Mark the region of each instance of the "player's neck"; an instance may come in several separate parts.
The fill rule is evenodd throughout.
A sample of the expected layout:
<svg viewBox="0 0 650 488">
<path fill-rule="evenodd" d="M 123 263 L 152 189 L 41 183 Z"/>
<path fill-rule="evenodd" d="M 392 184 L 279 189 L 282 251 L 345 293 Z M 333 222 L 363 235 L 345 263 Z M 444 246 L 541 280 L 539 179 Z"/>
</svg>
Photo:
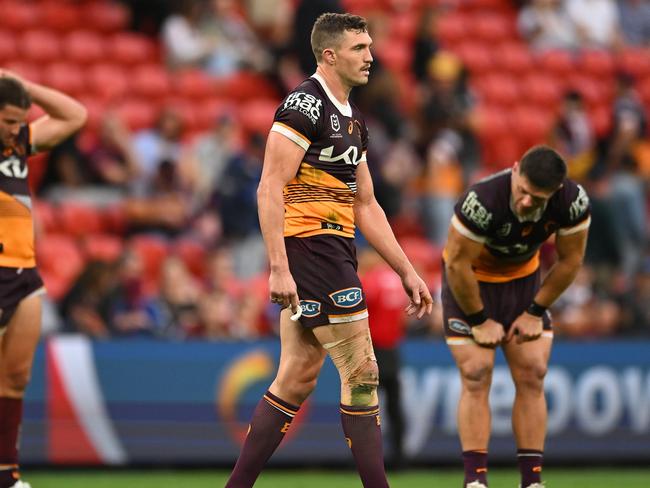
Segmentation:
<svg viewBox="0 0 650 488">
<path fill-rule="evenodd" d="M 332 95 L 343 105 L 347 104 L 351 88 L 344 83 L 334 70 L 329 70 L 328 68 L 318 64 L 316 72 L 325 82 Z"/>
</svg>

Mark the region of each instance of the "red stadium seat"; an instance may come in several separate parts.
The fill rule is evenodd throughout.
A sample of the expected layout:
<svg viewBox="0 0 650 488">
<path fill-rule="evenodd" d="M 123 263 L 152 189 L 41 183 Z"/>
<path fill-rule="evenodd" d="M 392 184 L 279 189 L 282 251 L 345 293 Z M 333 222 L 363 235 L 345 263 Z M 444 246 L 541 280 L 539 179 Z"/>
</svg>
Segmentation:
<svg viewBox="0 0 650 488">
<path fill-rule="evenodd" d="M 551 112 L 545 111 L 537 107 L 533 107 L 524 105 L 515 108 L 511 114 L 512 120 L 511 120 L 513 135 L 519 139 L 524 145 L 529 146 L 542 143 L 546 141 L 554 120 Z"/>
<path fill-rule="evenodd" d="M 122 255 L 124 248 L 124 242 L 121 237 L 109 234 L 92 234 L 85 237 L 83 241 L 82 246 L 85 255 L 88 260 L 98 260 L 110 262 L 114 262 Z"/>
<path fill-rule="evenodd" d="M 598 137 L 605 137 L 611 132 L 613 121 L 611 105 L 607 104 L 603 104 L 595 107 L 589 111 L 589 118 L 595 133 Z"/>
<path fill-rule="evenodd" d="M 478 133 L 480 138 L 484 140 L 498 139 L 506 137 L 510 129 L 507 114 L 507 110 L 499 106 L 481 105 L 477 110 Z"/>
<path fill-rule="evenodd" d="M 0 25 L 9 29 L 14 32 L 29 29 L 36 28 L 40 25 L 41 17 L 41 10 L 39 4 L 32 2 L 26 2 L 18 0 L 6 1 L 1 4 L 2 14 L 0 17 Z"/>
<path fill-rule="evenodd" d="M 582 50 L 578 59 L 578 67 L 584 74 L 596 77 L 608 77 L 614 74 L 615 67 L 614 56 L 610 52 L 601 50 Z"/>
<path fill-rule="evenodd" d="M 492 44 L 506 40 L 515 38 L 516 29 L 512 18 L 508 16 L 497 13 L 487 13 L 483 11 L 475 14 L 470 17 L 471 21 L 470 23 L 469 32 L 472 38 L 481 42 Z"/>
<path fill-rule="evenodd" d="M 244 130 L 249 133 L 256 133 L 267 134 L 270 130 L 275 112 L 279 104 L 277 100 L 253 100 L 244 105 L 240 113 L 240 121 Z"/>
<path fill-rule="evenodd" d="M 591 107 L 599 105 L 611 99 L 613 92 L 613 88 L 608 80 L 602 80 L 577 73 L 567 79 L 567 87 L 578 91 L 582 96 L 586 104 Z"/>
<path fill-rule="evenodd" d="M 161 267 L 162 263 L 169 253 L 169 246 L 167 241 L 159 237 L 148 235 L 136 235 L 129 240 L 128 247 L 138 254 L 143 263 L 145 280 L 150 283 L 157 284 L 159 280 Z"/>
<path fill-rule="evenodd" d="M 41 4 L 40 6 L 42 18 L 42 25 L 47 28 L 62 32 L 67 32 L 82 25 L 81 13 L 78 7 L 68 3 L 48 1 Z"/>
<path fill-rule="evenodd" d="M 536 64 L 539 70 L 557 75 L 558 76 L 567 76 L 576 69 L 576 63 L 572 54 L 569 51 L 555 50 L 546 51 L 537 55 L 537 60 Z"/>
<path fill-rule="evenodd" d="M 194 104 L 188 99 L 180 97 L 167 98 L 159 107 L 159 110 L 166 108 L 170 108 L 176 112 L 180 116 L 183 126 L 184 135 L 185 134 L 191 133 L 197 130 L 197 118 Z"/>
<path fill-rule="evenodd" d="M 74 64 L 60 62 L 47 65 L 43 71 L 44 75 L 43 80 L 45 84 L 72 96 L 77 96 L 86 89 L 84 71 Z"/>
<path fill-rule="evenodd" d="M 150 100 L 155 99 L 159 100 L 167 96 L 171 90 L 171 82 L 166 70 L 159 64 L 146 64 L 134 68 L 129 77 L 130 81 L 129 85 L 135 95 Z"/>
<path fill-rule="evenodd" d="M 4 30 L 0 30 L 0 61 L 4 66 L 10 60 L 16 59 L 18 53 L 16 44 L 15 35 L 8 31 Z"/>
<path fill-rule="evenodd" d="M 436 26 L 436 36 L 445 47 L 449 48 L 463 42 L 467 37 L 467 16 L 461 13 L 452 13 L 441 16 L 437 21 Z"/>
<path fill-rule="evenodd" d="M 148 128 L 153 126 L 157 117 L 157 111 L 155 106 L 150 103 L 140 100 L 135 99 L 122 102 L 118 107 L 118 113 L 129 129 L 133 131 L 137 131 L 143 129 Z"/>
<path fill-rule="evenodd" d="M 492 73 L 487 75 L 483 76 L 476 80 L 475 85 L 481 97 L 487 104 L 508 105 L 513 105 L 519 102 L 521 92 L 520 85 L 514 77 L 504 74 Z"/>
<path fill-rule="evenodd" d="M 38 63 L 49 63 L 58 60 L 61 56 L 61 48 L 58 36 L 51 31 L 45 30 L 28 30 L 22 35 L 19 44 L 19 48 L 26 60 Z"/>
<path fill-rule="evenodd" d="M 214 92 L 214 83 L 212 79 L 202 71 L 198 70 L 185 70 L 179 73 L 178 73 L 175 79 L 176 89 L 179 95 L 194 99 L 204 99 L 210 97 Z"/>
<path fill-rule="evenodd" d="M 618 69 L 633 76 L 638 80 L 650 75 L 650 49 L 646 48 L 627 47 L 621 52 L 617 54 L 616 60 Z"/>
<path fill-rule="evenodd" d="M 496 65 L 503 71 L 518 75 L 531 71 L 534 64 L 534 60 L 529 48 L 526 44 L 519 42 L 507 42 L 500 45 L 496 50 L 499 54 L 495 58 Z"/>
<path fill-rule="evenodd" d="M 42 70 L 35 64 L 17 60 L 13 60 L 15 61 L 10 62 L 5 65 L 6 68 L 31 81 L 38 83 L 42 81 Z"/>
<path fill-rule="evenodd" d="M 211 98 L 203 102 L 196 102 L 194 107 L 196 127 L 200 130 L 207 130 L 213 128 L 219 117 L 229 114 L 235 116 L 238 112 L 231 100 L 219 98 Z"/>
<path fill-rule="evenodd" d="M 109 53 L 113 61 L 126 65 L 134 65 L 155 62 L 156 50 L 152 40 L 142 35 L 124 32 L 115 34 L 109 41 Z"/>
<path fill-rule="evenodd" d="M 409 71 L 411 68 L 413 51 L 409 43 L 392 40 L 389 42 L 384 43 L 381 47 L 376 50 L 376 55 L 387 69 L 400 73 Z"/>
<path fill-rule="evenodd" d="M 206 248 L 199 243 L 193 240 L 185 238 L 175 241 L 172 252 L 176 255 L 181 258 L 191 273 L 198 277 L 202 277 L 205 273 L 206 263 Z"/>
<path fill-rule="evenodd" d="M 491 48 L 487 45 L 481 42 L 467 41 L 457 46 L 453 49 L 454 53 L 458 55 L 469 70 L 474 74 L 482 74 L 494 68 L 495 64 L 493 54 Z"/>
<path fill-rule="evenodd" d="M 531 74 L 524 78 L 522 86 L 522 94 L 524 99 L 531 103 L 547 108 L 555 108 L 562 97 L 563 93 L 563 89 L 562 85 L 555 77 L 542 74 Z"/>
<path fill-rule="evenodd" d="M 63 41 L 63 52 L 66 58 L 70 61 L 82 64 L 94 63 L 103 61 L 105 54 L 105 47 L 103 39 L 100 35 L 95 32 L 86 30 L 75 30 L 66 35 Z"/>
<path fill-rule="evenodd" d="M 54 233 L 59 230 L 59 224 L 56 210 L 50 202 L 38 199 L 33 199 L 33 213 L 36 224 L 39 230 L 47 234 Z M 31 170 L 31 158 L 30 160 L 30 172 Z"/>
<path fill-rule="evenodd" d="M 49 295 L 56 300 L 61 298 L 81 271 L 84 264 L 84 258 L 73 237 L 62 235 L 54 234 L 43 236 L 36 240 L 36 255 L 39 268 L 44 280 Z"/>
<path fill-rule="evenodd" d="M 412 42 L 417 33 L 418 24 L 420 21 L 418 13 L 410 9 L 391 16 L 390 23 L 390 38 L 402 41 Z"/>
<path fill-rule="evenodd" d="M 91 67 L 87 73 L 87 84 L 90 91 L 103 100 L 109 101 L 119 99 L 125 95 L 128 87 L 127 75 L 125 71 L 120 65 L 112 64 L 98 64 Z"/>
<path fill-rule="evenodd" d="M 106 231 L 115 234 L 123 234 L 127 226 L 127 218 L 125 214 L 124 207 L 120 203 L 103 208 L 103 214 L 104 222 L 106 227 Z"/>
<path fill-rule="evenodd" d="M 60 205 L 59 210 L 59 219 L 62 232 L 70 235 L 79 237 L 104 231 L 104 224 L 101 210 L 91 205 L 67 202 Z"/>
<path fill-rule="evenodd" d="M 249 100 L 253 98 L 272 98 L 277 96 L 276 90 L 265 77 L 248 72 L 239 72 L 226 79 L 221 79 L 216 86 L 215 94 L 233 99 L 238 101 Z"/>
<path fill-rule="evenodd" d="M 105 33 L 114 33 L 126 29 L 130 21 L 130 13 L 128 8 L 124 5 L 118 2 L 102 1 L 95 1 L 87 3 L 83 10 L 83 14 L 84 26 L 89 29 Z"/>
<path fill-rule="evenodd" d="M 97 131 L 100 126 L 102 120 L 107 109 L 107 105 L 104 101 L 93 94 L 85 93 L 78 96 L 77 99 L 87 109 L 87 121 L 84 128 L 94 133 Z"/>
</svg>

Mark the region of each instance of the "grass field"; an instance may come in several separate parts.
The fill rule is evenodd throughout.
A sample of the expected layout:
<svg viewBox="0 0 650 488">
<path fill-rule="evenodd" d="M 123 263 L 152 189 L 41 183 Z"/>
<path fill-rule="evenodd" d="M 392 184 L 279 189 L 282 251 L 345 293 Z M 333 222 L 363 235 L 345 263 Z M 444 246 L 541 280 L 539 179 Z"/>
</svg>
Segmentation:
<svg viewBox="0 0 650 488">
<path fill-rule="evenodd" d="M 156 469 L 148 471 L 143 470 L 131 471 L 118 470 L 114 471 L 79 471 L 69 470 L 35 471 L 25 470 L 23 478 L 31 483 L 33 488 L 174 488 L 182 487 L 201 488 L 219 488 L 224 486 L 228 473 L 224 471 L 191 470 L 169 471 Z M 607 469 L 582 468 L 578 469 L 550 468 L 545 471 L 546 488 L 650 488 L 650 469 L 629 468 Z M 361 484 L 355 472 L 336 470 L 321 470 L 317 471 L 301 470 L 271 470 L 262 474 L 255 488 L 360 488 Z M 462 474 L 459 470 L 433 469 L 389 473 L 391 488 L 461 488 Z M 490 488 L 517 488 L 519 480 L 517 471 L 509 469 L 492 469 L 490 473 Z"/>
</svg>

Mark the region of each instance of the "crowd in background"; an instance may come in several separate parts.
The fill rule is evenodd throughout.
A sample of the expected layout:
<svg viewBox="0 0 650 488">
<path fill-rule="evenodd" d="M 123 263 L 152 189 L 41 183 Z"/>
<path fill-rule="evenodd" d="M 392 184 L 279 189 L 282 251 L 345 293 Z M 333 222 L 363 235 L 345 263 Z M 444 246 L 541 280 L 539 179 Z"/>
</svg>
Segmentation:
<svg viewBox="0 0 650 488">
<path fill-rule="evenodd" d="M 187 134 L 182 116 L 172 105 L 162 108 L 153 127 L 132 132 L 116 111 L 105 111 L 93 136 L 82 133 L 58 147 L 48 156 L 47 169 L 36 190 L 39 200 L 54 202 L 81 200 L 103 205 L 122 201 L 124 208 L 123 248 L 116 260 L 89 260 L 62 295 L 48 307 L 47 330 L 82 331 L 96 338 L 146 336 L 174 339 L 255 339 L 276 333 L 277 308 L 268 302 L 264 248 L 257 219 L 256 191 L 261 172 L 266 132 L 241 130 L 236 105 L 220 114 L 208 132 Z M 439 45 L 435 26 L 441 12 L 461 1 L 447 0 L 424 7 L 413 37 L 408 92 L 377 54 L 368 85 L 353 93 L 353 100 L 365 115 L 371 138 L 368 159 L 378 199 L 406 251 L 437 294 L 439 289 L 440 255 L 455 201 L 466 186 L 493 171 L 510 166 L 514 160 L 486 163 L 480 113 L 481 100 L 460 57 Z M 650 169 L 647 111 L 634 87 L 639 83 L 630 73 L 618 73 L 609 131 L 597 135 L 580 92 L 567 90 L 549 132 L 540 142 L 550 143 L 567 158 L 570 176 L 584 186 L 591 198 L 593 216 L 585 267 L 553 309 L 557 335 L 581 338 L 650 333 L 650 254 L 648 247 L 648 181 Z M 165 1 L 128 1 L 133 29 L 158 39 L 169 71 L 197 67 L 216 79 L 247 70 L 267 78 L 278 99 L 316 69 L 308 40 L 309 28 L 319 13 L 344 10 L 350 3 L 333 0 Z M 515 3 L 519 33 L 533 51 L 594 49 L 616 50 L 626 45 L 650 46 L 650 3 L 643 0 L 536 0 Z M 167 244 L 189 239 L 202 249 L 200 266 L 171 251 L 163 256 L 155 281 L 146 274 L 146 257 L 131 243 L 134 236 L 147 234 Z M 370 289 L 383 274 L 374 272 L 383 265 L 358 236 L 360 273 Z M 377 53 L 389 41 L 388 10 L 371 10 L 368 18 Z M 403 324 L 409 336 L 441 336 L 440 310 L 428 318 Z M 545 267 L 553 262 L 553 247 L 551 242 L 541 249 Z M 410 8 L 410 1 L 386 1 L 393 9 Z"/>
</svg>

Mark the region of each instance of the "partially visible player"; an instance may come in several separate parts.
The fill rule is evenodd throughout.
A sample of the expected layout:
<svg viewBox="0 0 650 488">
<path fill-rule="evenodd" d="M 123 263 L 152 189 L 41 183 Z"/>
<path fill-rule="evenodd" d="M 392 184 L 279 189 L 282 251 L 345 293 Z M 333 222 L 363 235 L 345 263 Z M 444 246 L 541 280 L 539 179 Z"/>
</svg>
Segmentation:
<svg viewBox="0 0 650 488">
<path fill-rule="evenodd" d="M 41 296 L 44 292 L 43 283 L 35 267 L 32 204 L 27 179 L 28 172 L 27 157 L 35 152 L 50 149 L 82 127 L 86 119 L 86 110 L 82 105 L 62 93 L 47 87 L 27 81 L 8 71 L 0 69 L 0 315 L 0 488 L 29 488 L 29 484 L 19 479 L 18 458 L 18 440 L 22 416 L 24 392 L 30 378 L 33 357 L 39 340 L 41 321 Z M 30 124 L 25 123 L 32 102 L 40 106 L 46 114 Z"/>
<path fill-rule="evenodd" d="M 543 385 L 552 343 L 551 317 L 547 310 L 572 282 L 582 264 L 590 221 L 589 199 L 583 188 L 566 178 L 566 164 L 554 150 L 544 145 L 529 150 L 512 168 L 482 180 L 468 189 L 457 202 L 444 254 L 445 272 L 443 276 L 442 301 L 447 342 L 460 372 L 462 388 L 458 409 L 458 428 L 463 451 L 466 487 L 482 488 L 487 486 L 487 454 L 490 431 L 490 410 L 488 402 L 496 346 L 502 346 L 516 389 L 512 418 L 523 488 L 540 488 L 547 413 Z M 558 259 L 540 285 L 539 248 L 554 233 Z"/>
<path fill-rule="evenodd" d="M 352 87 L 366 84 L 373 59 L 365 19 L 354 15 L 329 13 L 319 17 L 312 28 L 311 43 L 317 62 L 317 72 L 291 92 L 278 109 L 267 142 L 263 171 L 258 193 L 259 217 L 271 267 L 269 280 L 271 300 L 285 307 L 281 315 L 281 354 L 277 376 L 255 410 L 241 454 L 226 486 L 230 488 L 249 488 L 253 485 L 263 467 L 283 438 L 300 406 L 314 388 L 326 354 L 330 355 L 341 377 L 341 423 L 365 488 L 384 488 L 388 486 L 384 469 L 377 389 L 378 371 L 369 331 L 367 310 L 358 274 L 354 237 L 356 224 L 368 241 L 400 276 L 403 287 L 411 301 L 407 311 L 421 316 L 431 312 L 432 304 L 430 293 L 397 243 L 383 211 L 376 201 L 366 159 L 368 132 L 362 115 L 348 99 Z M 302 312 L 301 322 L 293 322 L 289 316 L 300 308 Z"/>
</svg>

